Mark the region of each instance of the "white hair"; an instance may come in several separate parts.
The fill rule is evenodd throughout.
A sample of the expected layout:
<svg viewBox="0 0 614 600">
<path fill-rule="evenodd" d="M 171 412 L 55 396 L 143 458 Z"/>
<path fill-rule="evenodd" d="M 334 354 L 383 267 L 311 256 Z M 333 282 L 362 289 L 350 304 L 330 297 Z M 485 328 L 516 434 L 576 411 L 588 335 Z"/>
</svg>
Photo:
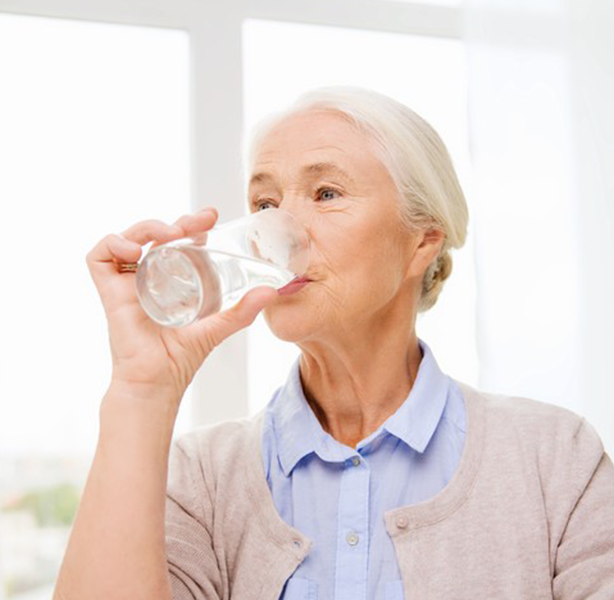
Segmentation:
<svg viewBox="0 0 614 600">
<path fill-rule="evenodd" d="M 468 223 L 468 208 L 451 159 L 444 143 L 430 124 L 404 104 L 375 91 L 351 86 L 327 86 L 305 91 L 285 110 L 271 113 L 259 121 L 252 130 L 249 140 L 243 142 L 243 159 L 246 187 L 253 172 L 255 158 L 264 139 L 275 126 L 289 116 L 314 109 L 337 111 L 373 142 L 378 157 L 387 168 L 397 188 L 400 224 L 412 232 L 427 230 L 434 227 L 444 232 L 445 240 L 438 255 L 426 269 L 423 279 L 421 296 L 417 308 L 418 312 L 425 312 L 434 305 L 445 282 L 452 270 L 452 259 L 449 249 L 462 247 L 466 239 Z"/>
</svg>

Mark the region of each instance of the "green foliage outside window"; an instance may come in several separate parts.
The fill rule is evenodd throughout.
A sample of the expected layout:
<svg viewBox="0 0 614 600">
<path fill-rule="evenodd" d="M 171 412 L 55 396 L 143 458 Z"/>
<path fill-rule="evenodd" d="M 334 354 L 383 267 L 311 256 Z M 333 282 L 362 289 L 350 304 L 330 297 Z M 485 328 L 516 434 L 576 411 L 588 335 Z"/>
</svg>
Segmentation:
<svg viewBox="0 0 614 600">
<path fill-rule="evenodd" d="M 34 514 L 39 527 L 64 525 L 69 527 L 72 523 L 78 506 L 81 491 L 74 485 L 69 483 L 61 483 L 52 487 L 33 490 L 25 493 L 18 500 L 2 508 L 6 512 L 13 510 L 29 510 Z"/>
</svg>

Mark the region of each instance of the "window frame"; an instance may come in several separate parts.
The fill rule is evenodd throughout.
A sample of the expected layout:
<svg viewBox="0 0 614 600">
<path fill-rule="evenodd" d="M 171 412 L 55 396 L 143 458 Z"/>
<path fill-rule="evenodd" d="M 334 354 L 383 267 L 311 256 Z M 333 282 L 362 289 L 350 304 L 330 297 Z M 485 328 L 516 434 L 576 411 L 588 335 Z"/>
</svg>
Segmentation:
<svg viewBox="0 0 614 600">
<path fill-rule="evenodd" d="M 284 0 L 240 0 L 230 3 L 189 0 L 90 0 L 86 3 L 74 0 L 0 0 L 0 12 L 23 15 L 185 30 L 189 34 L 190 54 L 190 197 L 193 212 L 212 204 L 218 208 L 220 222 L 243 216 L 245 211 L 240 147 L 243 133 L 242 28 L 244 19 L 263 19 L 305 24 L 454 39 L 461 39 L 461 9 L 456 7 L 427 5 L 386 0 L 317 0 L 307 3 L 289 3 Z M 192 382 L 194 400 L 190 420 L 193 427 L 244 417 L 249 413 L 248 390 L 248 340 L 246 331 L 242 330 L 233 335 L 213 351 Z M 213 398 L 223 398 L 224 402 L 213 402 Z"/>
</svg>

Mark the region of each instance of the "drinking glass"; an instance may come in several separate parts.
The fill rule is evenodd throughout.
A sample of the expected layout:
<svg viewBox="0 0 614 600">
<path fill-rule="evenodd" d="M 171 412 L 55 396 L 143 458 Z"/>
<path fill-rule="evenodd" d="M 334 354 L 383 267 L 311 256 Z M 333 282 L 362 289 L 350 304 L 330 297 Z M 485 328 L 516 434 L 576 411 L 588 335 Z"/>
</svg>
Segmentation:
<svg viewBox="0 0 614 600">
<path fill-rule="evenodd" d="M 267 209 L 215 226 L 208 231 L 168 242 L 150 249 L 141 260 L 136 271 L 137 295 L 143 308 L 150 318 L 162 326 L 181 327 L 234 305 L 247 291 L 262 285 L 278 288 L 305 274 L 309 264 L 310 239 L 304 227 L 289 213 L 282 209 Z"/>
</svg>

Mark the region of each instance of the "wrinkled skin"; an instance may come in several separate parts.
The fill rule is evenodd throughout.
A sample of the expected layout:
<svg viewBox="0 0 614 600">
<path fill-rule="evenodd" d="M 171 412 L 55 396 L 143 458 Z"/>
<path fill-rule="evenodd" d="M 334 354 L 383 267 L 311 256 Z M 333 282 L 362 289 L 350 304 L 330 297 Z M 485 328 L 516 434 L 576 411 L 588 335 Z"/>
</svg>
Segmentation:
<svg viewBox="0 0 614 600">
<path fill-rule="evenodd" d="M 301 379 L 307 399 L 323 427 L 336 439 L 351 447 L 370 434 L 404 402 L 413 384 L 422 358 L 415 331 L 415 322 L 422 277 L 429 263 L 437 256 L 445 235 L 436 229 L 412 235 L 401 227 L 397 207 L 397 192 L 389 172 L 378 158 L 372 141 L 354 128 L 341 114 L 331 111 L 312 110 L 285 118 L 269 133 L 258 150 L 252 174 L 266 172 L 272 178 L 249 185 L 250 210 L 274 210 L 279 207 L 291 213 L 305 226 L 311 238 L 311 261 L 306 276 L 314 281 L 292 295 L 281 296 L 263 309 L 265 320 L 276 338 L 296 343 L 302 351 L 300 362 Z M 349 180 L 334 172 L 303 173 L 304 166 L 321 162 L 333 162 L 349 174 Z"/>
</svg>

